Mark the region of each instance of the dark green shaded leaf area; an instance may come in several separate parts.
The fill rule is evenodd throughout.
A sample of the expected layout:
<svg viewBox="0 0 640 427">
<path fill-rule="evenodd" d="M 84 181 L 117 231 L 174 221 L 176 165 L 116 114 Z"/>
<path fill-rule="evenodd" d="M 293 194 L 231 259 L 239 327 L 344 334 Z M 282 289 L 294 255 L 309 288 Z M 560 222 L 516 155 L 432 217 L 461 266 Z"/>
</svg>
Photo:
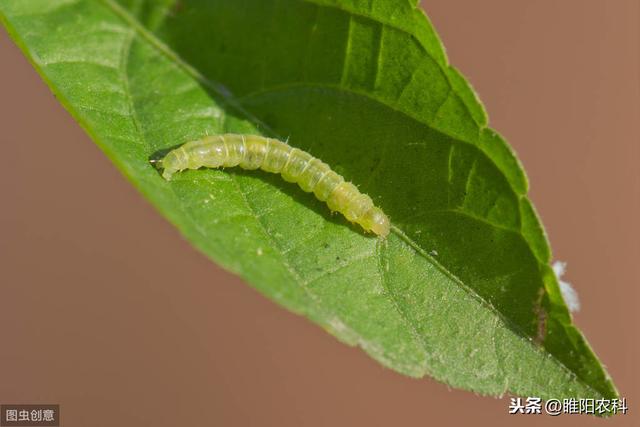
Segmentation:
<svg viewBox="0 0 640 427">
<path fill-rule="evenodd" d="M 136 187 L 198 248 L 215 262 L 236 273 L 272 300 L 310 319 L 347 344 L 356 345 L 385 366 L 412 377 L 429 376 L 454 387 L 492 395 L 508 393 L 547 398 L 616 397 L 616 389 L 580 332 L 573 326 L 550 265 L 550 249 L 542 227 L 526 194 L 527 180 L 517 158 L 500 135 L 487 127 L 487 114 L 463 76 L 449 64 L 435 30 L 414 0 L 184 0 L 180 1 L 2 0 L 0 10 L 5 26 L 65 106 Z M 386 241 L 367 235 L 296 186 L 261 171 L 205 170 L 183 172 L 167 183 L 147 161 L 164 150 L 203 135 L 225 132 L 256 133 L 279 137 L 325 161 L 375 200 L 391 218 L 394 230 Z"/>
</svg>

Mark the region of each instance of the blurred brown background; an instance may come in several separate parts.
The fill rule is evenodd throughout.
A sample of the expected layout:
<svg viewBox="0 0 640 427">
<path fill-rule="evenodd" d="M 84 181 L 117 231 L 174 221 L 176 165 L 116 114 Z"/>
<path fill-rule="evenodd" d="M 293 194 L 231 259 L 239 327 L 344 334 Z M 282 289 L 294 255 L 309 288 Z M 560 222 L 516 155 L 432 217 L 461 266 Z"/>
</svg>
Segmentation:
<svg viewBox="0 0 640 427">
<path fill-rule="evenodd" d="M 640 408 L 639 327 L 640 199 L 640 7 L 637 0 L 547 0 L 534 2 L 506 0 L 431 0 L 423 2 L 445 43 L 451 59 L 473 83 L 487 106 L 493 126 L 504 134 L 519 153 L 531 179 L 531 194 L 547 228 L 557 258 L 568 262 L 568 278 L 578 290 L 583 306 L 575 318 L 627 399 L 631 413 L 607 421 L 581 416 L 507 416 L 508 399 L 481 398 L 427 379 L 413 380 L 383 368 L 358 349 L 346 347 L 306 320 L 284 311 L 192 249 L 122 177 L 63 109 L 5 33 L 0 29 L 0 190 L 0 403 L 60 403 L 64 426 L 312 426 L 467 425 L 600 425 L 617 426 L 638 425 Z"/>
</svg>

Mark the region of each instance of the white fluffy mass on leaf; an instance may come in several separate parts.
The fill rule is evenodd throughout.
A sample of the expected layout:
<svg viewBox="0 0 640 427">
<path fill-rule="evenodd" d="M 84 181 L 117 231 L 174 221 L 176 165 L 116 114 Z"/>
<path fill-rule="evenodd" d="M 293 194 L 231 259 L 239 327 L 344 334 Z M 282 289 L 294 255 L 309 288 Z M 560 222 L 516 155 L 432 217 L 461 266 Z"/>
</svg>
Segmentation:
<svg viewBox="0 0 640 427">
<path fill-rule="evenodd" d="M 552 266 L 552 268 L 558 280 L 560 287 L 561 293 L 567 305 L 570 312 L 577 312 L 580 308 L 580 304 L 577 292 L 575 290 L 569 282 L 562 280 L 562 276 L 566 273 L 566 262 L 559 261 L 555 261 Z"/>
</svg>

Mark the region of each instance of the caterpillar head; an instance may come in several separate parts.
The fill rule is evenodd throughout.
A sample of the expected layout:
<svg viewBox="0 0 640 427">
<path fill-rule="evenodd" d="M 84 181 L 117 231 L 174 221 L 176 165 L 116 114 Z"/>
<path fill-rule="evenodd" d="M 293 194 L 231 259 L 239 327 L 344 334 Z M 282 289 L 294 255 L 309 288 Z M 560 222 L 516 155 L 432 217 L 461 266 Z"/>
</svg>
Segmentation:
<svg viewBox="0 0 640 427">
<path fill-rule="evenodd" d="M 151 162 L 157 169 L 162 171 L 162 177 L 168 181 L 171 180 L 173 174 L 185 168 L 186 166 L 179 156 L 174 152 L 169 152 L 163 159 L 157 160 L 152 160 Z"/>
</svg>

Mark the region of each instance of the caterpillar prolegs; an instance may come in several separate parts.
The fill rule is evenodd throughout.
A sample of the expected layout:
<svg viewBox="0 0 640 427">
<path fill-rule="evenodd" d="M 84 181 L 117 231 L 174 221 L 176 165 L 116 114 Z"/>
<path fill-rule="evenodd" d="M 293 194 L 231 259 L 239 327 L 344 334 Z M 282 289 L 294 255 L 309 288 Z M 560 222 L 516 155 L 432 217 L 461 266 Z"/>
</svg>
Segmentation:
<svg viewBox="0 0 640 427">
<path fill-rule="evenodd" d="M 238 166 L 247 170 L 261 169 L 268 172 L 281 174 L 285 181 L 296 183 L 306 192 L 312 192 L 321 201 L 325 202 L 332 211 L 341 212 L 349 221 L 360 224 L 365 230 L 386 238 L 390 230 L 389 219 L 380 208 L 376 207 L 369 196 L 360 192 L 357 187 L 332 170 L 327 164 L 307 153 L 278 140 L 255 135 L 222 134 L 224 135 L 207 136 L 201 139 L 189 142 L 167 153 L 165 157 L 157 162 L 157 167 L 163 170 L 162 176 L 169 181 L 174 173 L 187 169 L 230 167 Z"/>
</svg>

